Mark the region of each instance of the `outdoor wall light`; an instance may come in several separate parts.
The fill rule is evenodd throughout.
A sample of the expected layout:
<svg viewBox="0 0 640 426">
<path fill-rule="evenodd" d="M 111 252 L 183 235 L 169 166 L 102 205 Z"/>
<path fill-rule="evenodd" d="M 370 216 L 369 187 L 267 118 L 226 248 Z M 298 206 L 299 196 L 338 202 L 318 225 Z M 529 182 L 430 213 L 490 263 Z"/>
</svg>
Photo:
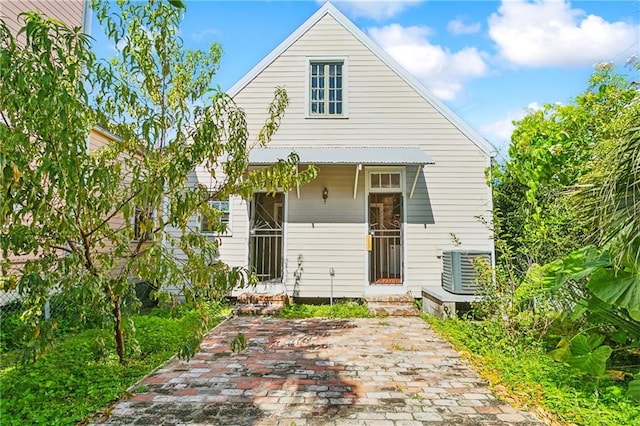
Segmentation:
<svg viewBox="0 0 640 426">
<path fill-rule="evenodd" d="M 328 189 L 325 187 L 322 192 L 322 197 L 325 203 L 326 203 L 326 201 L 328 197 Z"/>
</svg>

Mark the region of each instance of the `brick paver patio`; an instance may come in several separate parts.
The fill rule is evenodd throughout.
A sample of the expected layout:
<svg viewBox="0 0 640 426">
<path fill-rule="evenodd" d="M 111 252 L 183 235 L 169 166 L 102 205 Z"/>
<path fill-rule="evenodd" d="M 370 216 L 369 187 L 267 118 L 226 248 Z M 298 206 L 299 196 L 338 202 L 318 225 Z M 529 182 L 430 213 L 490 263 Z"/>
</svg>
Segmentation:
<svg viewBox="0 0 640 426">
<path fill-rule="evenodd" d="M 142 391 L 117 404 L 106 423 L 113 425 L 135 424 L 156 425 L 196 424 L 207 425 L 351 425 L 402 426 L 432 424 L 541 424 L 534 415 L 518 411 L 498 400 L 452 347 L 434 334 L 421 318 L 345 319 L 315 319 L 293 320 L 263 317 L 235 317 L 224 322 L 208 333 L 198 354 L 188 362 L 173 359 L 165 366 L 146 377 L 137 387 Z M 248 338 L 248 348 L 238 354 L 232 354 L 228 343 L 241 331 Z"/>
</svg>

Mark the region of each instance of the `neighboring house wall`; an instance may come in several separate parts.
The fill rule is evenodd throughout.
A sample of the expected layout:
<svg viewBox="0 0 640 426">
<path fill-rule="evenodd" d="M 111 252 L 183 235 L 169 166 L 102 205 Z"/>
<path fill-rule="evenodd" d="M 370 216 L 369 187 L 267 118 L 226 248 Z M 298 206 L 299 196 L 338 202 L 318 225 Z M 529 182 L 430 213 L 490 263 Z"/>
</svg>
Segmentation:
<svg viewBox="0 0 640 426">
<path fill-rule="evenodd" d="M 20 14 L 29 11 L 33 11 L 42 13 L 50 17 L 55 18 L 63 22 L 70 27 L 82 27 L 84 23 L 84 18 L 85 4 L 84 0 L 2 0 L 0 3 L 0 15 L 12 32 L 16 34 L 23 24 L 22 20 L 17 19 Z"/>
<path fill-rule="evenodd" d="M 25 0 L 2 0 L 0 3 L 0 18 L 4 20 L 9 29 L 13 34 L 17 34 L 24 23 L 19 17 L 20 14 L 29 11 L 34 11 L 42 13 L 62 21 L 70 27 L 82 27 L 85 23 L 85 4 L 84 0 L 43 0 L 39 1 Z M 13 269 L 20 269 L 25 262 L 35 258 L 33 254 L 24 256 L 12 256 L 11 261 Z M 14 292 L 0 292 L 0 306 L 5 304 L 18 297 Z"/>
<path fill-rule="evenodd" d="M 91 14 L 88 5 L 88 0 L 46 0 L 38 1 L 22 0 L 18 1 L 12 0 L 2 0 L 0 4 L 0 15 L 5 21 L 12 32 L 16 34 L 24 22 L 17 17 L 25 11 L 35 11 L 60 20 L 70 27 L 82 27 L 85 32 L 89 32 L 89 26 Z M 95 126 L 89 133 L 86 144 L 88 152 L 98 151 L 116 139 L 116 136 Z M 36 259 L 38 254 L 28 254 L 30 255 L 14 256 L 10 257 L 13 270 L 20 270 L 27 261 Z M 127 225 L 122 214 L 118 214 L 108 221 L 108 225 L 113 229 L 121 229 Z M 16 292 L 0 292 L 0 306 L 18 297 Z M 131 176 L 125 176 L 122 185 L 128 187 L 131 182 Z M 111 248 L 109 242 L 103 242 L 105 246 L 100 249 L 106 252 Z M 137 242 L 131 241 L 131 249 L 135 248 Z"/>
<path fill-rule="evenodd" d="M 110 135 L 98 129 L 92 129 L 89 135 L 87 144 L 90 151 L 97 150 L 109 143 L 112 140 Z M 37 259 L 37 254 L 31 253 L 27 255 L 11 256 L 9 258 L 11 262 L 11 270 L 20 270 L 27 261 Z M 17 298 L 17 294 L 14 292 L 0 292 L 0 306 L 1 306 Z M 109 226 L 116 229 L 122 226 L 124 222 L 122 216 L 117 216 L 109 221 Z M 2 260 L 2 254 L 0 254 L 0 260 Z"/>
<path fill-rule="evenodd" d="M 98 127 L 96 127 L 91 130 L 88 140 L 88 144 L 87 144 L 89 152 L 98 151 L 112 142 L 118 137 Z M 108 225 L 113 229 L 120 229 L 126 226 L 124 217 L 121 213 L 108 220 Z M 125 176 L 121 185 L 126 188 L 130 185 L 131 179 L 129 176 Z M 106 242 L 103 250 L 107 251 L 112 247 L 110 243 Z M 119 160 L 124 161 L 123 153 L 119 158 Z M 135 243 L 131 242 L 131 246 L 133 247 Z M 126 173 L 125 169 L 122 173 Z"/>
<path fill-rule="evenodd" d="M 109 144 L 113 140 L 115 136 L 107 134 L 109 133 L 97 128 L 94 128 L 90 133 L 88 143 L 88 148 L 89 152 L 95 151 Z"/>
<path fill-rule="evenodd" d="M 88 148 L 89 152 L 95 152 L 105 147 L 109 144 L 119 140 L 119 137 L 101 128 L 96 126 L 91 131 L 88 141 Z M 121 172 L 122 179 L 120 183 L 121 190 L 119 195 L 124 199 L 129 193 L 132 181 L 132 177 L 127 165 L 131 163 L 126 159 L 142 158 L 140 157 L 133 157 L 133 154 L 121 153 L 117 161 L 121 162 L 123 166 Z M 128 226 L 133 226 L 135 229 L 135 213 L 130 219 L 130 223 L 127 223 L 123 214 L 119 213 L 108 220 L 108 226 L 114 230 L 121 230 Z M 102 246 L 98 251 L 105 252 L 109 252 L 114 247 L 109 240 L 102 241 Z M 126 261 L 124 258 L 119 260 L 118 266 L 114 269 L 113 273 L 120 273 Z M 130 241 L 129 246 L 132 252 L 136 251 L 139 241 L 134 239 Z M 149 245 L 146 242 L 140 247 L 143 249 Z M 152 212 L 155 218 L 161 212 Z M 130 278 L 135 279 L 135 273 L 132 273 Z"/>
<path fill-rule="evenodd" d="M 111 140 L 107 133 L 103 132 L 98 129 L 92 129 L 89 135 L 88 140 L 88 147 L 89 151 L 93 151 L 99 149 L 109 143 Z M 32 254 L 28 256 L 17 256 L 11 257 L 13 265 L 18 265 L 23 264 L 27 260 L 35 258 Z M 110 222 L 113 227 L 117 227 L 124 222 L 120 219 L 116 219 Z"/>
</svg>

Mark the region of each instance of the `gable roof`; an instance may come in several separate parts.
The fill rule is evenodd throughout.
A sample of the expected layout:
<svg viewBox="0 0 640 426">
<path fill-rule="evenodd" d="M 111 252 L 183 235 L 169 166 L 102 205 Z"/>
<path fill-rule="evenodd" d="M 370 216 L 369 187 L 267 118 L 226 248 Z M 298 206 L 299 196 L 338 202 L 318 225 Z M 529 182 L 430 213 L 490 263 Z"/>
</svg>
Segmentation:
<svg viewBox="0 0 640 426">
<path fill-rule="evenodd" d="M 308 19 L 238 81 L 226 92 L 233 98 L 252 81 L 312 27 L 326 15 L 330 15 L 412 88 L 435 109 L 447 119 L 482 151 L 487 155 L 493 157 L 496 150 L 482 137 L 433 94 L 421 83 L 380 47 L 334 6 L 330 2 L 326 3 Z"/>
</svg>

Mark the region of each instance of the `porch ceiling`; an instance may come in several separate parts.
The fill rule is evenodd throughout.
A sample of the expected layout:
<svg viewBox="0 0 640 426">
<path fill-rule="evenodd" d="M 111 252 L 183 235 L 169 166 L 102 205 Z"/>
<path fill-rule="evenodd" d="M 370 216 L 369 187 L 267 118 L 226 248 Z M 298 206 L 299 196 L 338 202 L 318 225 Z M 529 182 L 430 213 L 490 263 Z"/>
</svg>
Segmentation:
<svg viewBox="0 0 640 426">
<path fill-rule="evenodd" d="M 250 165 L 266 165 L 275 163 L 279 159 L 284 159 L 292 152 L 297 152 L 300 164 L 338 164 L 383 165 L 416 165 L 435 164 L 432 158 L 419 148 L 415 147 L 297 147 L 278 147 L 276 148 L 254 148 L 250 151 L 249 158 Z"/>
</svg>

